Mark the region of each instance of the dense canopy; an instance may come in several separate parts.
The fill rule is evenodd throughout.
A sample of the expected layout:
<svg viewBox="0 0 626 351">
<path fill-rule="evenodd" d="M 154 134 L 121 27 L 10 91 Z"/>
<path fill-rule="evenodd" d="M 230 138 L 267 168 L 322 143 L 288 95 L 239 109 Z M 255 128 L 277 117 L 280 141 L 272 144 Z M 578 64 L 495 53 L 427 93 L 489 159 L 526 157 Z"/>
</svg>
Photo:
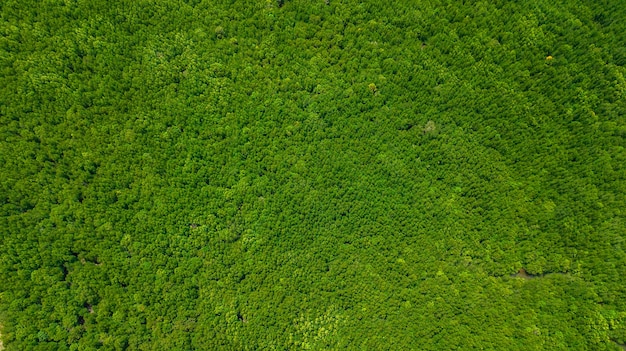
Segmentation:
<svg viewBox="0 0 626 351">
<path fill-rule="evenodd" d="M 615 0 L 457 1 L 303 0 L 3 0 L 0 4 L 0 327 L 4 350 L 620 350 L 626 342 L 626 2 Z"/>
</svg>

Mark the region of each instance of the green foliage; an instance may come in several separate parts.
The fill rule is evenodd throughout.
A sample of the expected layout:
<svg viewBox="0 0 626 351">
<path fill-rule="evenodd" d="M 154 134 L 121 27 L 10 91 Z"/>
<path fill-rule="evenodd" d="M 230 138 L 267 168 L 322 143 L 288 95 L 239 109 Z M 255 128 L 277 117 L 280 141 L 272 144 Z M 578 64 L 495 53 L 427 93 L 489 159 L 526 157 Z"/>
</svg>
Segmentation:
<svg viewBox="0 0 626 351">
<path fill-rule="evenodd" d="M 616 0 L 582 4 L 578 1 L 517 3 L 510 1 L 271 1 L 5 1 L 0 4 L 0 327 L 5 350 L 437 350 L 470 349 L 527 350 L 615 350 L 626 341 L 626 53 L 626 6 Z"/>
</svg>

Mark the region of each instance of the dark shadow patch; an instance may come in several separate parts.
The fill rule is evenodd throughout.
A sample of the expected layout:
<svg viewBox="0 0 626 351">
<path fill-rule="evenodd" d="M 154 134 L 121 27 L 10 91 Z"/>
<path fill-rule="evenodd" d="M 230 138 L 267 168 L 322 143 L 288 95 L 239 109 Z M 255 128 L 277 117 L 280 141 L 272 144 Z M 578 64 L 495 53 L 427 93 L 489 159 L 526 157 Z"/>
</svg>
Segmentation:
<svg viewBox="0 0 626 351">
<path fill-rule="evenodd" d="M 532 274 L 528 272 L 523 268 L 520 268 L 516 274 L 511 275 L 511 277 L 521 278 L 527 280 L 539 278 L 543 278 L 548 276 L 557 275 L 566 275 L 569 273 L 559 272 L 552 272 L 541 274 Z"/>
<path fill-rule="evenodd" d="M 406 131 L 411 130 L 414 126 L 414 124 L 408 123 L 409 124 L 405 124 L 399 127 L 398 126 L 398 130 L 402 131 Z"/>
</svg>

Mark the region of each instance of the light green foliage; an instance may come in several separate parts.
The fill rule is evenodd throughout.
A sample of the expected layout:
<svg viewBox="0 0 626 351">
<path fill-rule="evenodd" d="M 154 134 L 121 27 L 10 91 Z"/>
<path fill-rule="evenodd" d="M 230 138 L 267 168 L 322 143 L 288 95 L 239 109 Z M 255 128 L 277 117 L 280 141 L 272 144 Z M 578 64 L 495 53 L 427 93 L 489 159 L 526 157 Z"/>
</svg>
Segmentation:
<svg viewBox="0 0 626 351">
<path fill-rule="evenodd" d="M 487 350 L 615 350 L 626 341 L 626 40 L 626 5 L 619 1 L 580 2 L 450 1 L 209 1 L 201 0 L 125 1 L 4 1 L 0 3 L 0 327 L 5 350 Z"/>
</svg>

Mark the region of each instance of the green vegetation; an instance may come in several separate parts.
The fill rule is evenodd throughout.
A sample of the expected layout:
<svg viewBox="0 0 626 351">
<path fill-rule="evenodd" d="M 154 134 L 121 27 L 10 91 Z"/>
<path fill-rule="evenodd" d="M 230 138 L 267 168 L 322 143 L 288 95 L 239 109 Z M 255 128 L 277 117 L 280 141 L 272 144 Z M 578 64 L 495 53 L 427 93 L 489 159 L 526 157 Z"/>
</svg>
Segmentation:
<svg viewBox="0 0 626 351">
<path fill-rule="evenodd" d="M 2 0 L 0 7 L 0 329 L 5 350 L 617 350 L 626 340 L 626 2 L 620 1 L 508 1 L 198 0 Z"/>
</svg>

